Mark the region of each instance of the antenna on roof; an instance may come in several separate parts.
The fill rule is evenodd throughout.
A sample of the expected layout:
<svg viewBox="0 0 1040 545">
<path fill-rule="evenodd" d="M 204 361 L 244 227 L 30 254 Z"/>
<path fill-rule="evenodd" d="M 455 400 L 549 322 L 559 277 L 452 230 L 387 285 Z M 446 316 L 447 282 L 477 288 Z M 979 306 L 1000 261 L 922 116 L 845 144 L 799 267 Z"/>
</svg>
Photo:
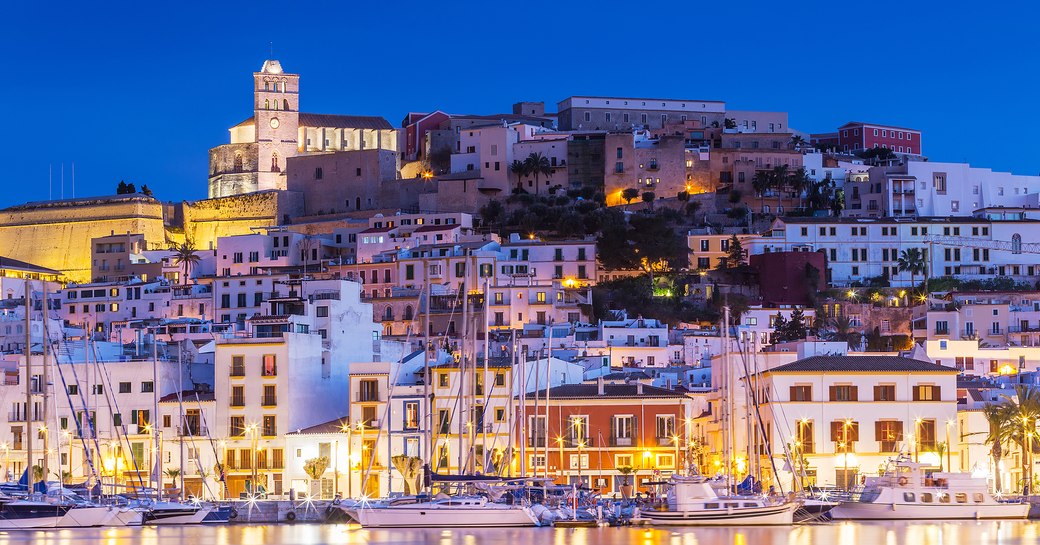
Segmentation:
<svg viewBox="0 0 1040 545">
<path fill-rule="evenodd" d="M 274 58 L 273 49 L 273 41 L 269 42 L 270 57 L 268 58 L 272 59 Z"/>
</svg>

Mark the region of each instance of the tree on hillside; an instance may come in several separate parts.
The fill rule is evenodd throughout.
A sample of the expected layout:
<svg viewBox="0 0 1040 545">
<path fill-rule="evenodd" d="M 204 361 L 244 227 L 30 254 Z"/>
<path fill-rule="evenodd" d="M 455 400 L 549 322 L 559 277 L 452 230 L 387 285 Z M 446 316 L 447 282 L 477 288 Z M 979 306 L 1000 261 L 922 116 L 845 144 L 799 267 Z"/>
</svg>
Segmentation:
<svg viewBox="0 0 1040 545">
<path fill-rule="evenodd" d="M 621 194 L 621 198 L 626 201 L 626 208 L 630 204 L 632 200 L 639 196 L 639 190 L 635 188 L 625 188 Z"/>
<path fill-rule="evenodd" d="M 726 255 L 719 258 L 718 268 L 723 269 L 734 269 L 745 264 L 747 257 L 747 253 L 742 246 L 741 240 L 734 234 L 729 241 L 729 246 Z"/>
<path fill-rule="evenodd" d="M 773 187 L 772 177 L 770 171 L 760 170 L 755 173 L 751 181 L 752 187 L 756 192 L 760 199 L 760 207 L 759 212 L 764 212 L 764 199 L 766 192 Z"/>
<path fill-rule="evenodd" d="M 653 191 L 647 191 L 642 193 L 641 197 L 643 202 L 646 203 L 651 211 L 653 210 L 653 203 L 655 199 L 656 195 Z"/>
<path fill-rule="evenodd" d="M 133 183 L 129 183 L 128 185 L 127 183 L 127 188 L 126 193 L 128 194 L 132 194 L 137 193 L 137 189 Z"/>
<path fill-rule="evenodd" d="M 479 209 L 479 213 L 483 226 L 492 230 L 496 229 L 501 222 L 505 214 L 505 209 L 501 202 L 497 200 L 491 200 Z"/>
<path fill-rule="evenodd" d="M 126 194 L 127 192 L 127 187 L 128 187 L 125 181 L 121 180 L 117 186 L 117 189 L 116 194 L 119 195 Z"/>
<path fill-rule="evenodd" d="M 143 185 L 141 189 L 141 191 L 144 195 L 149 196 L 153 196 L 153 192 L 152 191 L 147 185 Z"/>
</svg>

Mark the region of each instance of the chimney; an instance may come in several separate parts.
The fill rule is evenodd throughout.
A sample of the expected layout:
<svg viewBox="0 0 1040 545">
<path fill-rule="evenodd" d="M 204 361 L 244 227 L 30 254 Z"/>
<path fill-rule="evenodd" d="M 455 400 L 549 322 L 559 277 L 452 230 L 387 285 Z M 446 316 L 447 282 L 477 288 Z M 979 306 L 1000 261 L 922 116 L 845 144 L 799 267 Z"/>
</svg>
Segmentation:
<svg viewBox="0 0 1040 545">
<path fill-rule="evenodd" d="M 636 384 L 636 393 L 639 397 L 643 395 L 643 383 L 637 381 Z"/>
<path fill-rule="evenodd" d="M 597 395 L 601 396 L 605 396 L 605 383 L 604 378 L 601 376 L 597 378 Z"/>
</svg>

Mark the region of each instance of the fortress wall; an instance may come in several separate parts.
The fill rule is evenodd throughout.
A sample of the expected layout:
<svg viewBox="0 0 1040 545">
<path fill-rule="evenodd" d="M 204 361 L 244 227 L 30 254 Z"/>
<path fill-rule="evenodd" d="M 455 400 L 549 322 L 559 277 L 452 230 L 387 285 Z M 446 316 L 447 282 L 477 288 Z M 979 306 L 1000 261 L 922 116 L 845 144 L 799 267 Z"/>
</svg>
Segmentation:
<svg viewBox="0 0 1040 545">
<path fill-rule="evenodd" d="M 92 238 L 127 232 L 144 234 L 149 246 L 163 247 L 166 243 L 162 205 L 155 199 L 143 196 L 123 196 L 33 203 L 0 210 L 0 255 L 65 272 L 71 281 L 90 282 L 90 251 Z"/>
</svg>

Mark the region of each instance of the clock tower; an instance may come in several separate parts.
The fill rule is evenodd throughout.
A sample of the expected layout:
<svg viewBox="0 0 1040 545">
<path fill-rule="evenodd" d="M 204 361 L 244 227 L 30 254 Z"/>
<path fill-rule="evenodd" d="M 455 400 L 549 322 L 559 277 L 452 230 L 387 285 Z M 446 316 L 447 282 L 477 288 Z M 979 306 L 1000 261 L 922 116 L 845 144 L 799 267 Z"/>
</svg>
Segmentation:
<svg viewBox="0 0 1040 545">
<path fill-rule="evenodd" d="M 257 182 L 256 191 L 275 189 L 286 190 L 286 159 L 298 154 L 299 102 L 299 74 L 285 74 L 278 60 L 266 60 L 260 72 L 254 73 L 254 119 L 255 141 L 258 147 Z"/>
</svg>

